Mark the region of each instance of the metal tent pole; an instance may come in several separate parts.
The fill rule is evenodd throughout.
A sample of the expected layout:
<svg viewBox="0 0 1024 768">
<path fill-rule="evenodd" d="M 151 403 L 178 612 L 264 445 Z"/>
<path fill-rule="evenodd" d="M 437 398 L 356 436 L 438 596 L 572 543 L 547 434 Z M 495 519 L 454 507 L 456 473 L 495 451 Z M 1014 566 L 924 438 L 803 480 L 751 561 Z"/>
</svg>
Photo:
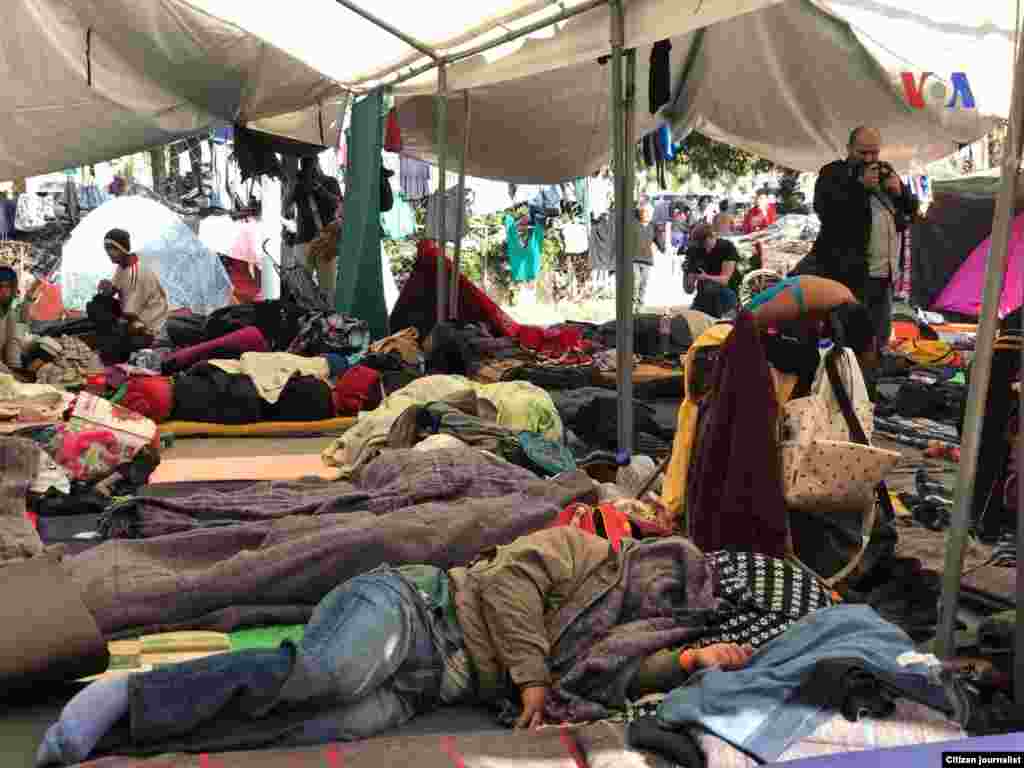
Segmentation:
<svg viewBox="0 0 1024 768">
<path fill-rule="evenodd" d="M 1021 596 L 1024 591 L 1024 567 L 1019 556 L 1024 549 L 1024 485 L 1019 482 L 1024 465 L 1024 432 L 1021 428 L 1024 424 L 1024 385 L 1020 392 L 1020 409 L 1018 415 L 1017 454 L 1018 494 L 1016 588 L 1016 624 L 1013 679 L 1015 684 L 1013 700 L 1019 712 L 1024 706 L 1024 601 Z M 1020 1 L 1017 5 L 1018 22 L 1016 44 L 1017 53 L 1013 109 L 1011 113 L 1010 133 L 1007 138 L 1007 149 L 1003 158 L 1003 174 L 1010 174 L 1016 191 L 1016 185 L 1020 183 L 1019 168 L 1024 148 L 1024 63 L 1024 48 L 1021 37 Z M 1016 193 L 1009 199 L 1016 203 Z M 1012 162 L 1007 162 L 1007 155 L 1011 156 Z"/>
<path fill-rule="evenodd" d="M 456 240 L 454 254 L 449 296 L 449 317 L 455 319 L 459 316 L 459 279 L 461 272 L 461 254 L 465 223 L 465 187 L 466 165 L 470 144 L 470 127 L 471 113 L 469 91 L 465 90 L 463 94 L 464 117 L 463 128 L 463 146 L 460 161 L 457 195 L 458 205 L 456 211 Z"/>
<path fill-rule="evenodd" d="M 447 77 L 446 64 L 442 61 L 438 67 L 438 91 L 436 99 L 436 115 L 435 138 L 437 149 L 439 172 L 438 197 L 437 203 L 439 207 L 437 221 L 439 229 L 438 237 L 439 247 L 436 284 L 437 296 L 437 324 L 444 322 L 446 311 L 445 287 L 446 243 L 446 207 L 447 139 Z"/>
<path fill-rule="evenodd" d="M 626 247 L 628 228 L 630 224 L 631 190 L 628 165 L 629 139 L 626 133 L 626 102 L 623 89 L 624 10 L 622 0 L 610 0 L 610 24 L 612 56 L 611 79 L 612 140 L 615 180 L 615 216 L 614 247 L 616 271 L 616 331 L 618 410 L 618 450 L 628 455 L 633 449 L 632 365 L 633 361 L 633 308 L 634 278 L 632 261 Z"/>
<path fill-rule="evenodd" d="M 980 437 L 983 426 L 995 337 L 997 330 L 999 302 L 1005 276 L 1019 161 L 1019 143 L 1023 84 L 1020 75 L 1023 62 L 1019 48 L 1017 52 L 1007 151 L 1003 156 L 1002 183 L 995 211 L 983 298 L 983 305 L 979 319 L 976 354 L 973 362 L 962 434 L 963 438 L 955 497 L 948 537 L 944 569 L 938 642 L 938 654 L 945 659 L 955 654 L 954 636 L 965 547 L 969 531 L 971 506 L 974 496 Z"/>
</svg>

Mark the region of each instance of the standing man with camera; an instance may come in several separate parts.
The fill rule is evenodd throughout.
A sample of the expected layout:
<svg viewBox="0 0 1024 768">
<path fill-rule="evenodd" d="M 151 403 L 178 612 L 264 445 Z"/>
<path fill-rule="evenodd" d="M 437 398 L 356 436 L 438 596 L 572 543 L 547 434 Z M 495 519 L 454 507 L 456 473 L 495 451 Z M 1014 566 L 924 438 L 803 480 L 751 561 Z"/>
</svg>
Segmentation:
<svg viewBox="0 0 1024 768">
<path fill-rule="evenodd" d="M 880 161 L 881 135 L 877 129 L 861 126 L 852 131 L 849 138 L 847 159 L 830 163 L 820 170 L 814 193 L 814 209 L 821 221 L 821 229 L 812 251 L 811 261 L 817 274 L 845 284 L 868 309 L 874 322 L 880 352 L 888 345 L 891 333 L 893 282 L 901 268 L 902 236 L 918 206 L 918 200 L 903 185 L 898 175 L 890 165 Z"/>
</svg>

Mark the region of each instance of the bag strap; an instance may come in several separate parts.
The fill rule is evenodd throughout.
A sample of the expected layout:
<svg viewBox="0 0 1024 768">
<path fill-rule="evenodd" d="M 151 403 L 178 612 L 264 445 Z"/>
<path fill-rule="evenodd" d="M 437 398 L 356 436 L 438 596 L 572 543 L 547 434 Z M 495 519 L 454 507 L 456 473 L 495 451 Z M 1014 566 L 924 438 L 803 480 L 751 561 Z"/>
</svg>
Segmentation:
<svg viewBox="0 0 1024 768">
<path fill-rule="evenodd" d="M 886 522 L 890 522 L 896 517 L 886 484 L 883 480 L 876 488 L 876 501 L 865 514 L 862 524 L 862 545 L 854 557 L 838 572 L 827 579 L 823 579 L 824 583 L 831 587 L 845 579 L 860 563 L 866 553 L 877 518 L 878 507 L 880 507 Z M 854 410 L 838 369 L 837 361 L 842 349 L 835 345 L 825 357 L 826 372 L 840 408 L 849 429 L 852 440 L 864 445 L 871 445 Z"/>
<path fill-rule="evenodd" d="M 852 440 L 863 445 L 871 445 L 855 412 L 838 369 L 837 359 L 840 352 L 838 347 L 834 347 L 827 353 L 825 362 L 826 372 L 840 408 L 848 427 Z"/>
</svg>

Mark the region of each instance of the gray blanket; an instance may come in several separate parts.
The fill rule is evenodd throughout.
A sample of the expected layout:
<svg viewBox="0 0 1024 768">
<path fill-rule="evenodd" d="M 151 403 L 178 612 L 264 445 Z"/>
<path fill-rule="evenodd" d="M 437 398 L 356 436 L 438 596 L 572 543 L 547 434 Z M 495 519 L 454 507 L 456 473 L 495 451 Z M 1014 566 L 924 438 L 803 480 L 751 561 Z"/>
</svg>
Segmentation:
<svg viewBox="0 0 1024 768">
<path fill-rule="evenodd" d="M 364 471 L 360 481 L 365 487 L 324 488 L 311 505 L 285 483 L 268 494 L 260 485 L 237 493 L 169 500 L 147 499 L 141 514 L 168 515 L 166 524 L 184 531 L 143 540 L 111 540 L 64 562 L 105 635 L 123 634 L 126 629 L 161 625 L 203 628 L 202 617 L 222 615 L 226 608 L 262 606 L 264 615 L 273 607 L 313 606 L 340 582 L 383 564 L 428 563 L 445 569 L 469 562 L 481 551 L 547 526 L 567 503 L 592 493 L 593 484 L 582 472 L 547 482 L 507 463 L 470 449 L 432 452 L 398 451 L 385 453 Z M 249 521 L 227 526 L 189 529 L 200 518 L 233 518 Z"/>
</svg>

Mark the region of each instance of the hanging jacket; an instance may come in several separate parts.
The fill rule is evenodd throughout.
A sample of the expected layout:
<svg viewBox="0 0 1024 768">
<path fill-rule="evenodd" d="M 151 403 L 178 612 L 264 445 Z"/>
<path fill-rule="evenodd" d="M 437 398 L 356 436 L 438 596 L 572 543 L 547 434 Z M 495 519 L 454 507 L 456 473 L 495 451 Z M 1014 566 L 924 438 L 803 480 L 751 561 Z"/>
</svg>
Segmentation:
<svg viewBox="0 0 1024 768">
<path fill-rule="evenodd" d="M 649 83 L 649 108 L 652 115 L 657 113 L 660 108 L 671 100 L 671 79 L 670 52 L 672 47 L 670 41 L 666 39 L 655 43 L 651 51 Z"/>
<path fill-rule="evenodd" d="M 739 315 L 732 332 L 722 345 L 712 377 L 711 389 L 700 406 L 693 454 L 688 473 L 685 506 L 692 540 L 705 551 L 723 549 L 753 552 L 779 558 L 786 558 L 787 510 L 783 495 L 777 425 L 779 406 L 770 367 L 751 313 L 744 311 Z"/>
</svg>

